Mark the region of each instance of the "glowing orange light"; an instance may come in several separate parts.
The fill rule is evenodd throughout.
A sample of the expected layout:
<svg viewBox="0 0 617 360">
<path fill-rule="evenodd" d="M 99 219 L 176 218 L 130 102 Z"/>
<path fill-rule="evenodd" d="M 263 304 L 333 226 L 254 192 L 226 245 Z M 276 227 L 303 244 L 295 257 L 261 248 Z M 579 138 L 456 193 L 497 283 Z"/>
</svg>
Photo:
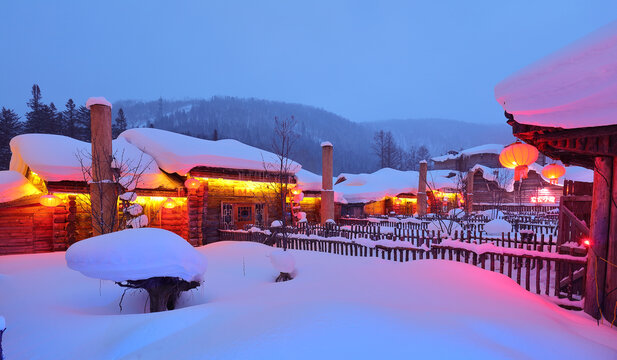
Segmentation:
<svg viewBox="0 0 617 360">
<path fill-rule="evenodd" d="M 515 181 L 519 181 L 522 178 L 527 178 L 528 165 L 532 164 L 538 159 L 538 150 L 534 147 L 530 145 L 522 143 L 518 141 L 503 149 L 499 157 L 500 162 L 505 168 L 515 169 L 515 176 L 514 174 Z"/>
<path fill-rule="evenodd" d="M 168 208 L 166 209 L 171 209 L 175 207 L 176 207 L 176 202 L 172 199 L 171 198 L 167 198 L 163 203 L 163 207 Z"/>
<path fill-rule="evenodd" d="M 185 187 L 190 190 L 195 190 L 199 188 L 200 186 L 200 182 L 198 179 L 192 178 L 188 178 L 184 183 Z"/>
<path fill-rule="evenodd" d="M 562 165 L 556 164 L 552 164 L 545 166 L 542 171 L 542 175 L 547 178 L 548 178 L 550 183 L 553 184 L 557 184 L 558 182 L 558 178 L 564 175 L 566 171 L 564 167 Z"/>
<path fill-rule="evenodd" d="M 586 247 L 590 247 L 591 245 L 591 241 L 588 239 L 584 239 L 583 241 L 583 245 Z"/>
<path fill-rule="evenodd" d="M 302 192 L 301 189 L 300 189 L 296 187 L 296 188 L 291 189 L 291 193 L 294 195 L 298 195 Z"/>
<path fill-rule="evenodd" d="M 49 194 L 47 195 L 42 195 L 40 198 L 40 204 L 47 207 L 55 207 L 61 204 L 62 200 L 58 197 L 54 195 Z"/>
</svg>

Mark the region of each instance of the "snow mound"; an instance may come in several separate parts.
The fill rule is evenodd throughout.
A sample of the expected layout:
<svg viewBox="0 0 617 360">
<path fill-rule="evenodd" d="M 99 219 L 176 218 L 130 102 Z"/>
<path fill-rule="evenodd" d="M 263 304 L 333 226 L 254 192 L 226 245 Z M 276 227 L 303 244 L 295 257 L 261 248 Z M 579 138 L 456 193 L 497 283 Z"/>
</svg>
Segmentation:
<svg viewBox="0 0 617 360">
<path fill-rule="evenodd" d="M 327 219 L 325 222 L 325 223 L 330 224 L 336 224 L 336 222 L 332 219 Z"/>
<path fill-rule="evenodd" d="M 104 105 L 109 107 L 110 109 L 112 106 L 112 104 L 103 97 L 91 97 L 87 100 L 86 104 L 86 108 L 89 109 L 93 105 Z"/>
<path fill-rule="evenodd" d="M 512 225 L 508 222 L 502 219 L 497 219 L 490 221 L 484 225 L 484 230 L 487 234 L 494 235 L 499 235 L 503 233 L 507 233 L 511 231 L 512 229 Z"/>
<path fill-rule="evenodd" d="M 295 269 L 295 261 L 293 256 L 290 251 L 285 251 L 281 249 L 275 249 L 270 255 L 270 260 L 274 268 L 279 272 L 288 273 L 292 273 Z"/>
<path fill-rule="evenodd" d="M 465 214 L 464 210 L 460 209 L 453 209 L 448 212 L 448 216 L 460 218 L 464 216 L 465 216 Z"/>
<path fill-rule="evenodd" d="M 427 229 L 429 231 L 439 231 L 442 233 L 453 235 L 455 231 L 462 231 L 461 225 L 457 222 L 449 220 L 435 220 L 428 224 Z"/>
<path fill-rule="evenodd" d="M 271 227 L 281 227 L 283 226 L 281 221 L 279 220 L 275 220 L 271 223 Z"/>
<path fill-rule="evenodd" d="M 15 171 L 8 170 L 6 171 L 0 171 L 0 203 L 12 201 L 24 197 L 40 193 L 40 191 L 35 187 L 20 173 Z"/>
<path fill-rule="evenodd" d="M 137 280 L 163 276 L 181 278 L 187 281 L 201 281 L 207 265 L 206 257 L 195 249 L 181 237 L 167 230 L 152 228 L 142 228 L 125 230 L 93 237 L 75 243 L 67 250 L 65 256 L 68 267 L 92 278 L 116 281 Z"/>
<path fill-rule="evenodd" d="M 321 143 L 321 147 L 327 147 L 325 146 L 333 147 L 332 143 L 328 141 L 325 141 Z"/>
<path fill-rule="evenodd" d="M 489 209 L 480 212 L 480 215 L 484 216 L 490 219 L 500 219 L 504 217 L 504 213 L 496 209 Z"/>
</svg>

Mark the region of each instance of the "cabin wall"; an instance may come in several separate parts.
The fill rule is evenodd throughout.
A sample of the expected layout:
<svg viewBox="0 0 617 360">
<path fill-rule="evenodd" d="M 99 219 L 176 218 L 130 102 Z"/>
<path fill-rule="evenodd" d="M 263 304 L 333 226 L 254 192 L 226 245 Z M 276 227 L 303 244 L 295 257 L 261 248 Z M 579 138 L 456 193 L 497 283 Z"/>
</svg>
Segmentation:
<svg viewBox="0 0 617 360">
<path fill-rule="evenodd" d="M 67 206 L 63 205 L 53 208 L 46 207 L 37 203 L 31 204 L 4 207 L 0 208 L 0 255 L 35 253 L 48 252 L 53 251 L 58 248 L 62 249 L 62 245 L 66 240 L 66 218 L 68 214 Z"/>
</svg>

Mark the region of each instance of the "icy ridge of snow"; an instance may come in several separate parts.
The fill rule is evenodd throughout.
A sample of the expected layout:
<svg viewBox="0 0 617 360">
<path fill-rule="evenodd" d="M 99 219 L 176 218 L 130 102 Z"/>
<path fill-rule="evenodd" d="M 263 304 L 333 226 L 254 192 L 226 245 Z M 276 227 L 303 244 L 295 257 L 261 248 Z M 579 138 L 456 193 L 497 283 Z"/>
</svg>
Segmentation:
<svg viewBox="0 0 617 360">
<path fill-rule="evenodd" d="M 107 106 L 110 108 L 112 108 L 112 104 L 103 97 L 90 97 L 86 102 L 86 108 L 89 109 L 93 105 L 102 105 Z"/>
</svg>

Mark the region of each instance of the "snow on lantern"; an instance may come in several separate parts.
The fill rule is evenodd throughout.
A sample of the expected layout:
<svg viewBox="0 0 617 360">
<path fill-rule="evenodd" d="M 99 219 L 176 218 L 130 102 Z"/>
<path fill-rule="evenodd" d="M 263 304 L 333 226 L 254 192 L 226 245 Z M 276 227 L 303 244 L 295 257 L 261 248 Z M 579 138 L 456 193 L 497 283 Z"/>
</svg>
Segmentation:
<svg viewBox="0 0 617 360">
<path fill-rule="evenodd" d="M 50 194 L 46 195 L 42 195 L 40 198 L 40 204 L 47 207 L 55 207 L 61 204 L 62 200 L 58 197 L 54 195 Z"/>
<path fill-rule="evenodd" d="M 527 178 L 528 166 L 534 163 L 538 157 L 538 150 L 533 146 L 517 141 L 503 149 L 499 157 L 500 162 L 504 167 L 516 170 L 515 171 L 514 178 L 517 182 L 523 178 Z"/>
<path fill-rule="evenodd" d="M 172 209 L 176 207 L 176 203 L 173 199 L 169 198 L 167 198 L 163 203 L 163 207 L 168 209 Z"/>
<path fill-rule="evenodd" d="M 554 184 L 554 185 L 558 184 L 558 178 L 559 178 L 564 175 L 566 170 L 565 169 L 562 165 L 558 164 L 549 164 L 543 168 L 542 173 L 543 176 L 549 179 L 550 184 Z"/>
<path fill-rule="evenodd" d="M 200 186 L 200 182 L 198 179 L 192 178 L 188 178 L 184 183 L 185 187 L 190 190 L 197 190 Z"/>
</svg>

